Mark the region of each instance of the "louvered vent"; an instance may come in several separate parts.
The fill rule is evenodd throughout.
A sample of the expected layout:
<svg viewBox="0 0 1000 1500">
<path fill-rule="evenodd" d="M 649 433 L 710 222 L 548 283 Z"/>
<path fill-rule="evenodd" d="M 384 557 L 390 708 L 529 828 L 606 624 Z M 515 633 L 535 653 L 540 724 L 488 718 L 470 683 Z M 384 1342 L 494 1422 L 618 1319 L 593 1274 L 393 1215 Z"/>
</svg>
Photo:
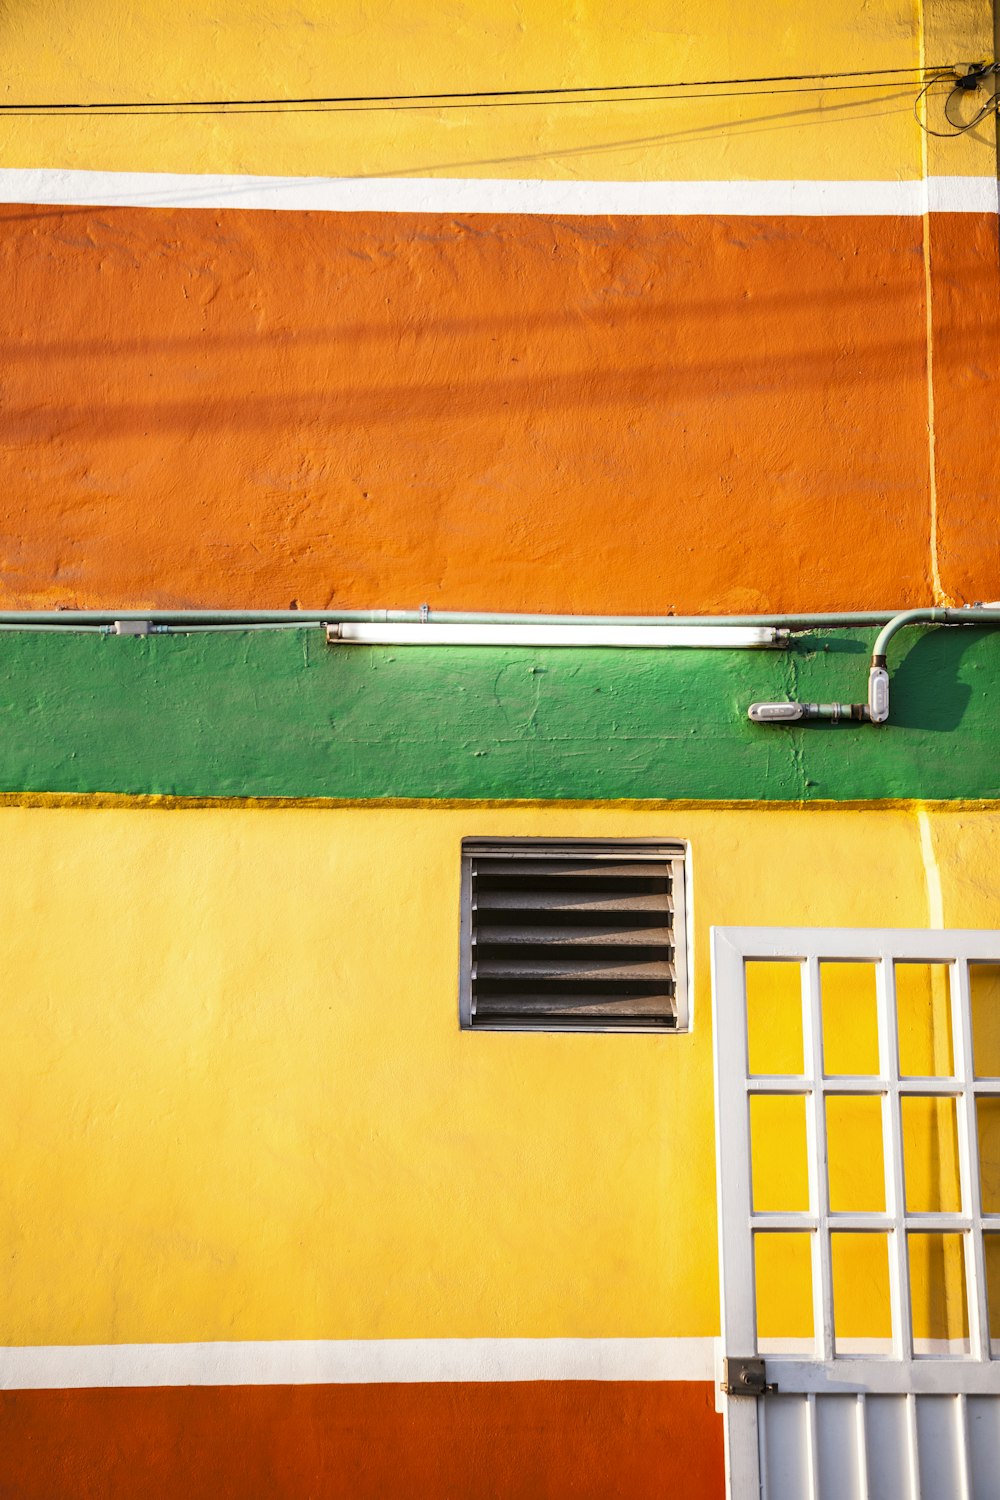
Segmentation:
<svg viewBox="0 0 1000 1500">
<path fill-rule="evenodd" d="M 678 981 L 683 969 L 683 853 L 678 847 L 661 845 L 468 840 L 464 846 L 467 913 L 464 925 L 463 1019 L 471 1026 L 558 1029 L 677 1029 L 679 1016 Z"/>
</svg>

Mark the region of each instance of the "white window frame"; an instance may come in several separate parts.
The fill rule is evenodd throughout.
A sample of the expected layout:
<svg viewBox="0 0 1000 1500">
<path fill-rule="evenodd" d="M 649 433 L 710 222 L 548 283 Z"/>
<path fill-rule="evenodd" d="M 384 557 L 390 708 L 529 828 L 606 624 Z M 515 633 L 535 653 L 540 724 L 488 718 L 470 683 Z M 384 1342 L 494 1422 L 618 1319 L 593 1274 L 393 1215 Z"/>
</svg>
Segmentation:
<svg viewBox="0 0 1000 1500">
<path fill-rule="evenodd" d="M 1000 1095 L 1000 1078 L 974 1073 L 969 964 L 1000 963 L 1000 932 L 971 930 L 713 928 L 712 941 L 722 1360 L 764 1358 L 767 1385 L 811 1403 L 851 1393 L 858 1397 L 858 1483 L 868 1492 L 864 1397 L 893 1394 L 908 1397 L 912 1432 L 910 1495 L 921 1494 L 916 1456 L 923 1395 L 954 1396 L 961 1429 L 959 1452 L 968 1452 L 970 1439 L 964 1402 L 969 1397 L 1000 1397 L 1000 1359 L 992 1356 L 983 1234 L 1000 1232 L 1000 1214 L 982 1211 L 976 1100 Z M 835 1354 L 831 1243 L 831 1230 L 886 1232 L 890 1256 L 889 1292 L 893 1334 L 891 1353 L 868 1356 Z M 761 1351 L 757 1341 L 754 1251 L 754 1231 L 805 1232 L 811 1236 L 814 1344 L 811 1353 Z M 912 1327 L 907 1234 L 919 1230 L 963 1235 L 969 1340 L 968 1353 L 937 1355 L 915 1351 Z M 810 1206 L 801 1212 L 755 1212 L 752 1200 L 750 1100 L 766 1094 L 805 1098 Z M 868 1213 L 835 1213 L 830 1208 L 826 1134 L 826 1095 L 881 1098 L 886 1210 Z M 957 1212 L 915 1213 L 905 1207 L 901 1101 L 912 1094 L 956 1099 L 961 1205 Z M 820 978 L 821 962 L 870 962 L 876 966 L 879 1066 L 876 1076 L 830 1075 L 824 1070 Z M 801 965 L 803 988 L 803 1074 L 750 1075 L 745 964 L 755 961 L 794 961 Z M 909 962 L 948 965 L 954 1072 L 946 1077 L 901 1076 L 895 986 L 895 964 Z M 729 1491 L 734 1498 L 769 1493 L 761 1404 L 781 1397 L 728 1393 L 724 1403 Z M 809 1431 L 815 1432 L 818 1410 L 808 1406 Z"/>
</svg>

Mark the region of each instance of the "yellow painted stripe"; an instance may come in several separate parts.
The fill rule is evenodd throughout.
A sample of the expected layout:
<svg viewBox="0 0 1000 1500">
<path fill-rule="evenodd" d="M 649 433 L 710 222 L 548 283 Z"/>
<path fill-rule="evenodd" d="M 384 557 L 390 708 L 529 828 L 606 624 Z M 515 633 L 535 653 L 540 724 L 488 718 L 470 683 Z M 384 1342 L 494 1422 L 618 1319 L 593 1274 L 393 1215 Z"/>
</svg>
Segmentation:
<svg viewBox="0 0 1000 1500">
<path fill-rule="evenodd" d="M 139 0 L 124 12 L 107 1 L 74 9 L 60 0 L 42 0 L 11 19 L 5 31 L 6 101 L 224 99 L 280 95 L 291 98 L 558 87 L 896 68 L 989 55 L 989 0 L 961 7 L 929 0 L 922 16 L 900 0 L 836 0 L 816 11 L 785 0 L 748 13 L 736 0 L 692 13 L 680 0 L 637 0 L 626 8 L 593 4 L 572 12 L 550 0 L 500 7 L 492 0 L 466 0 L 456 9 L 418 0 L 363 7 L 308 0 L 291 14 L 274 0 L 251 7 L 229 0 L 208 10 L 187 0 L 166 8 L 156 0 Z M 716 178 L 894 178 L 920 176 L 923 146 L 912 116 L 914 87 L 735 98 L 716 97 L 506 108 L 322 113 L 73 120 L 40 117 L 4 121 L 0 165 L 154 171 L 571 179 L 593 177 L 622 181 Z M 944 143 L 935 173 L 989 172 L 993 157 L 988 142 L 970 137 Z"/>
<path fill-rule="evenodd" d="M 975 809 L 914 811 L 823 811 L 474 806 L 439 809 L 298 808 L 268 815 L 217 806 L 171 819 L 151 810 L 5 807 L 0 819 L 8 875 L 0 915 L 5 1000 L 0 1012 L 0 1134 L 19 1148 L 7 1154 L 0 1231 L 7 1257 L 0 1344 L 33 1345 L 297 1339 L 709 1337 L 717 1331 L 713 1100 L 707 945 L 710 925 L 928 925 L 931 895 L 947 925 L 994 926 L 1000 887 L 1000 811 Z M 690 840 L 693 910 L 693 1032 L 677 1037 L 460 1033 L 457 1023 L 459 841 L 465 835 L 672 836 Z M 930 839 L 938 884 L 931 893 L 924 858 Z"/>
<path fill-rule="evenodd" d="M 1000 811 L 1000 800 L 988 798 L 962 799 L 924 799 L 906 798 L 773 801 L 745 799 L 655 798 L 546 799 L 536 798 L 374 798 L 180 796 L 168 794 L 26 792 L 0 792 L 0 808 L 158 810 L 162 811 L 219 809 L 287 811 L 297 809 L 334 811 L 353 810 L 461 810 L 467 812 L 494 810 L 665 812 L 690 811 L 748 811 L 756 809 L 773 813 L 873 811 L 881 810 L 989 813 Z"/>
</svg>

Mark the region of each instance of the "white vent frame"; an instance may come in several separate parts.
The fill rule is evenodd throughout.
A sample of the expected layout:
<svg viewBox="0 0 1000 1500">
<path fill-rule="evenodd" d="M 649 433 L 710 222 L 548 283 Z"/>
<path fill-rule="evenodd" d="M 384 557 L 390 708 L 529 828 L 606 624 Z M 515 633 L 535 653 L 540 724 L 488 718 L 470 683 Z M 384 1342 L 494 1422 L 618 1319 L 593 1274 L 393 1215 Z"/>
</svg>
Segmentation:
<svg viewBox="0 0 1000 1500">
<path fill-rule="evenodd" d="M 461 860 L 459 994 L 459 1022 L 462 1030 L 501 1032 L 541 1032 L 547 1034 L 602 1033 L 673 1036 L 691 1031 L 690 960 L 690 849 L 686 840 L 671 838 L 636 838 L 632 839 L 475 836 L 462 839 Z M 477 1019 L 473 1010 L 473 864 L 476 857 L 531 858 L 587 858 L 662 862 L 670 864 L 673 907 L 671 924 L 675 991 L 674 998 L 675 1020 L 673 1026 L 601 1018 L 555 1022 L 547 1018 L 502 1021 Z"/>
</svg>

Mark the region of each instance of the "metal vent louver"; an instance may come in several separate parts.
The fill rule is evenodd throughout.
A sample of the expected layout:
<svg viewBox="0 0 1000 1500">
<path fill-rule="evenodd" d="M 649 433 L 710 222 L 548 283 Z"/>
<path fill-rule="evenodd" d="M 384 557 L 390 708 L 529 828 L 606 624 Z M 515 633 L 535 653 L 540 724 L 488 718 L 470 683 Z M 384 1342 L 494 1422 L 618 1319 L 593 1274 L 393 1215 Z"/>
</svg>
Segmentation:
<svg viewBox="0 0 1000 1500">
<path fill-rule="evenodd" d="M 612 844 L 469 840 L 465 845 L 468 912 L 467 1023 L 475 1026 L 559 1029 L 676 1029 L 678 1022 L 678 894 L 683 898 L 682 852 L 675 847 Z"/>
</svg>

